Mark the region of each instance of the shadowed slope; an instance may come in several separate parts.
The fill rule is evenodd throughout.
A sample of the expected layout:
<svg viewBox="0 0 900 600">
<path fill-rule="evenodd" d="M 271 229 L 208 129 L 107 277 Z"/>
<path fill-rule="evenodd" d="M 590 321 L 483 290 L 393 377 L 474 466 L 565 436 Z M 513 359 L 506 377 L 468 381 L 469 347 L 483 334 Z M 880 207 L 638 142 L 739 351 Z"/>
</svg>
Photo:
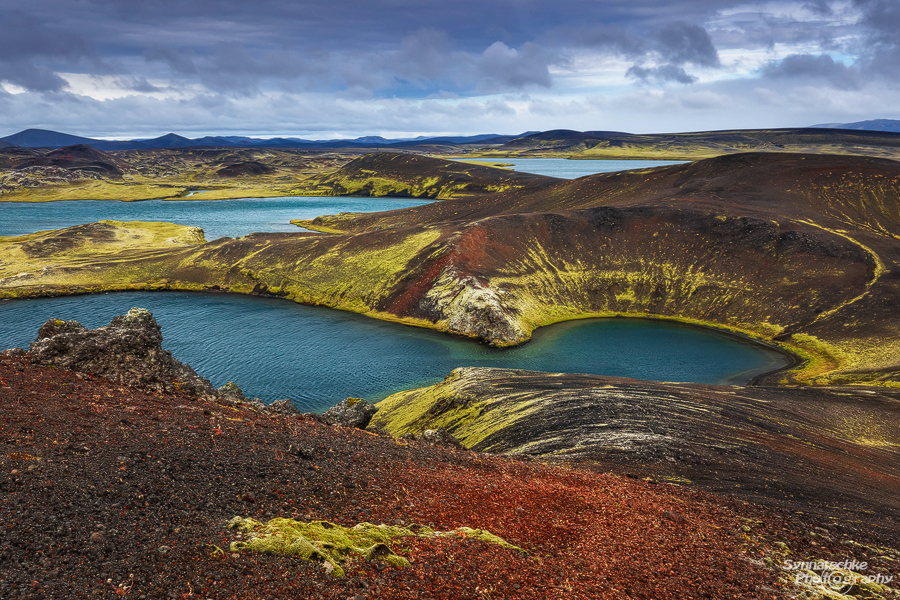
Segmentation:
<svg viewBox="0 0 900 600">
<path fill-rule="evenodd" d="M 539 457 L 596 465 L 622 473 L 647 475 L 789 509 L 811 511 L 895 531 L 900 518 L 900 505 L 896 491 L 900 485 L 900 390 L 855 388 L 750 388 L 650 382 L 599 376 L 481 368 L 461 368 L 434 386 L 397 393 L 381 402 L 370 426 L 384 429 L 394 435 L 419 434 L 428 429 L 444 428 L 467 447 L 486 452 Z"/>
<path fill-rule="evenodd" d="M 40 166 L 54 166 L 72 170 L 83 170 L 92 171 L 111 178 L 121 178 L 124 171 L 127 171 L 130 167 L 128 163 L 110 154 L 83 144 L 79 144 L 50 151 L 42 156 L 24 160 L 16 165 L 16 169 Z"/>
<path fill-rule="evenodd" d="M 573 180 L 548 180 L 554 184 L 536 190 L 514 191 L 483 197 L 467 197 L 386 213 L 345 214 L 317 218 L 314 222 L 345 231 L 356 231 L 402 225 L 421 225 L 446 221 L 470 221 L 496 215 L 559 211 L 600 206 L 627 206 L 667 203 L 682 207 L 689 201 L 693 209 L 699 204 L 705 209 L 764 216 L 815 218 L 829 217 L 831 222 L 870 229 L 893 236 L 900 235 L 900 163 L 890 160 L 859 157 L 754 153 L 719 157 L 687 164 L 587 176 Z M 370 155 L 373 162 L 386 155 Z"/>
<path fill-rule="evenodd" d="M 382 196 L 444 199 L 464 195 L 492 193 L 513 190 L 519 191 L 543 188 L 558 180 L 554 178 L 478 165 L 443 160 L 411 154 L 391 153 L 374 153 L 354 160 L 335 172 L 311 179 L 295 190 L 295 194 L 326 195 Z"/>
</svg>

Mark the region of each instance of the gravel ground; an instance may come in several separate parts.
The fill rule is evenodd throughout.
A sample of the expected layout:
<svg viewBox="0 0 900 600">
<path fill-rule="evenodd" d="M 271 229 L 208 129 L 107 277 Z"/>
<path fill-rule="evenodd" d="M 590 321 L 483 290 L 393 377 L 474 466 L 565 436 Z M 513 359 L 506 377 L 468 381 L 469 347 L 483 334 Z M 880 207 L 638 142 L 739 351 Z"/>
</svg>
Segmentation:
<svg viewBox="0 0 900 600">
<path fill-rule="evenodd" d="M 309 416 L 281 416 L 174 394 L 144 393 L 92 376 L 0 358 L 0 598 L 208 598 L 212 599 L 339 598 L 492 598 L 777 598 L 794 593 L 766 563 L 783 559 L 780 542 L 792 550 L 791 556 L 848 557 L 848 543 L 832 525 L 681 487 L 567 467 L 515 460 L 419 442 L 396 440 L 359 430 L 328 426 Z M 462 526 L 486 529 L 527 550 L 527 555 L 469 538 L 398 538 L 392 549 L 413 562 L 406 570 L 359 558 L 345 565 L 346 578 L 328 576 L 320 565 L 289 556 L 228 551 L 235 534 L 225 524 L 236 514 L 262 520 L 280 516 L 352 525 L 361 522 L 428 525 L 446 531 Z M 874 558 L 891 550 L 853 547 L 854 556 L 869 555 L 878 572 L 896 572 L 897 557 Z"/>
</svg>

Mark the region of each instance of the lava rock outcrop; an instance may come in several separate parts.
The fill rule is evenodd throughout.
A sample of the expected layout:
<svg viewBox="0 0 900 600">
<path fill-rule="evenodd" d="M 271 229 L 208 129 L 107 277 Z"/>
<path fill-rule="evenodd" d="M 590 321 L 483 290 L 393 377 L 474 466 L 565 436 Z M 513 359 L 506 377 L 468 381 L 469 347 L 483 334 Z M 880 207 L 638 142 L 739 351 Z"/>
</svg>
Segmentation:
<svg viewBox="0 0 900 600">
<path fill-rule="evenodd" d="M 345 427 L 365 428 L 369 423 L 373 415 L 377 412 L 377 408 L 370 403 L 358 398 L 347 398 L 342 401 L 327 411 L 323 416 L 323 420 L 330 425 L 337 425 Z"/>
<path fill-rule="evenodd" d="M 206 398 L 216 397 L 216 392 L 208 380 L 201 377 L 188 365 L 176 360 L 169 351 L 161 349 L 162 337 L 160 328 L 152 314 L 145 309 L 133 308 L 126 314 L 114 317 L 109 325 L 91 330 L 80 325 L 77 321 L 49 320 L 40 328 L 37 340 L 31 344 L 26 356 L 33 363 L 93 374 L 139 389 L 171 393 L 179 391 Z"/>
</svg>

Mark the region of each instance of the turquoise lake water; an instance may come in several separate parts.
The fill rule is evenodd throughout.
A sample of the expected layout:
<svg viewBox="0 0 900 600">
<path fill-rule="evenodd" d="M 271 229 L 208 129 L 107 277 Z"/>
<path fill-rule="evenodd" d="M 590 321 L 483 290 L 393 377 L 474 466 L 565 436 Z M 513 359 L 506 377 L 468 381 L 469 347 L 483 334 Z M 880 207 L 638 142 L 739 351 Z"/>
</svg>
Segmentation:
<svg viewBox="0 0 900 600">
<path fill-rule="evenodd" d="M 108 219 L 124 221 L 162 221 L 201 227 L 208 241 L 223 237 L 238 237 L 255 232 L 298 232 L 306 231 L 289 223 L 293 219 L 306 219 L 342 212 L 370 212 L 392 210 L 425 204 L 431 200 L 354 197 L 304 197 L 250 198 L 226 200 L 203 200 L 201 191 L 195 194 L 198 199 L 172 201 L 154 200 L 131 202 L 86 200 L 33 203 L 0 202 L 0 236 L 14 236 L 61 228 Z M 517 170 L 562 178 L 574 178 L 590 174 L 673 164 L 678 164 L 672 161 L 632 161 L 541 159 L 502 159 L 502 162 L 514 163 Z"/>
<path fill-rule="evenodd" d="M 293 219 L 310 219 L 317 216 L 342 212 L 372 212 L 417 206 L 431 201 L 386 198 L 330 197 L 285 197 L 281 198 L 253 198 L 205 201 L 199 200 L 174 201 L 153 200 L 132 202 L 85 200 L 36 203 L 22 203 L 0 202 L 0 236 L 14 236 L 105 220 L 134 221 L 161 221 L 201 227 L 208 241 L 223 237 L 239 237 L 255 232 L 299 232 L 306 231 L 289 223 Z"/>
<path fill-rule="evenodd" d="M 112 317 L 135 307 L 151 309 L 162 328 L 164 347 L 218 387 L 232 379 L 249 395 L 268 401 L 290 397 L 302 411 L 321 411 L 350 395 L 376 401 L 394 392 L 439 382 L 457 366 L 488 366 L 556 372 L 587 373 L 667 381 L 687 381 L 705 383 L 745 383 L 756 375 L 785 366 L 788 359 L 770 348 L 705 329 L 658 321 L 634 319 L 599 319 L 566 322 L 537 330 L 532 342 L 513 349 L 497 349 L 432 331 L 384 322 L 327 308 L 302 306 L 286 300 L 233 295 L 178 292 L 129 292 L 46 299 L 0 301 L 0 348 L 29 346 L 41 324 L 50 318 L 74 319 L 91 328 L 108 324 Z"/>
<path fill-rule="evenodd" d="M 638 160 L 601 160 L 597 159 L 575 160 L 560 158 L 499 158 L 489 159 L 464 159 L 482 162 L 513 164 L 512 170 L 566 179 L 573 179 L 594 174 L 647 168 L 678 164 L 682 164 L 686 161 Z"/>
</svg>

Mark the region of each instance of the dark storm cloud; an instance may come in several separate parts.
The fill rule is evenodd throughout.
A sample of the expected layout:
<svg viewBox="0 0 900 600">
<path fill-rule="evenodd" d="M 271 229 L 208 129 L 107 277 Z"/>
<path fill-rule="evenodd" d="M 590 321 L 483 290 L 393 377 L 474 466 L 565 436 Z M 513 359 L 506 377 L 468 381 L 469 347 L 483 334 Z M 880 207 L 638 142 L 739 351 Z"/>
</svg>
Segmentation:
<svg viewBox="0 0 900 600">
<path fill-rule="evenodd" d="M 154 45 L 146 48 L 143 52 L 144 58 L 148 61 L 155 61 L 162 62 L 168 65 L 173 72 L 183 75 L 195 75 L 198 71 L 196 66 L 191 58 L 183 53 L 168 47 L 158 46 Z"/>
<path fill-rule="evenodd" d="M 828 0 L 810 0 L 804 4 L 803 7 L 811 11 L 824 16 L 830 16 L 833 12 L 831 4 Z"/>
<path fill-rule="evenodd" d="M 507 46 L 502 42 L 496 42 L 489 47 L 484 52 L 476 61 L 479 88 L 485 91 L 492 91 L 508 89 L 519 89 L 532 85 L 551 87 L 551 78 L 547 64 L 553 61 L 539 45 L 527 42 L 518 50 Z"/>
<path fill-rule="evenodd" d="M 62 61 L 68 64 L 76 63 L 82 59 L 93 57 L 92 49 L 84 40 L 77 36 L 57 28 L 51 28 L 35 17 L 16 10 L 0 9 L 0 80 L 4 80 L 29 90 L 41 92 L 50 91 L 60 91 L 65 85 L 65 81 L 43 62 L 48 61 Z"/>
<path fill-rule="evenodd" d="M 44 61 L 28 61 L 26 40 L 12 43 L 18 60 L 36 66 L 31 82 L 24 79 L 27 68 L 9 69 L 8 82 L 16 78 L 31 89 L 60 90 L 63 83 L 52 75 L 91 51 L 90 39 L 100 54 L 121 65 L 117 75 L 136 77 L 172 77 L 184 84 L 196 82 L 215 92 L 245 95 L 258 93 L 268 79 L 281 89 L 311 89 L 331 91 L 356 87 L 389 94 L 411 85 L 426 94 L 446 89 L 459 94 L 552 87 L 551 68 L 564 64 L 567 46 L 602 46 L 615 53 L 639 58 L 652 51 L 672 56 L 671 64 L 709 64 L 716 56 L 702 27 L 676 22 L 675 15 L 699 20 L 735 2 L 727 0 L 697 0 L 677 4 L 646 0 L 610 0 L 598 3 L 575 0 L 559 0 L 551 4 L 530 0 L 458 0 L 448 3 L 401 0 L 360 2 L 353 0 L 271 0 L 251 3 L 243 0 L 198 0 L 139 2 L 131 0 L 85 0 L 78 3 L 32 0 L 17 14 L 30 22 L 10 27 L 34 40 L 31 46 L 44 48 Z M 571 40 L 553 32 L 578 31 L 579 40 Z M 650 48 L 643 40 L 655 31 L 657 38 Z M 82 38 L 57 33 L 77 31 Z M 140 69 L 141 59 L 149 68 Z"/>
<path fill-rule="evenodd" d="M 685 84 L 691 84 L 696 82 L 697 78 L 688 74 L 683 68 L 672 64 L 667 64 L 659 67 L 649 68 L 634 65 L 627 70 L 626 75 L 645 82 L 657 81 L 668 82 L 675 82 Z"/>
<path fill-rule="evenodd" d="M 692 65 L 706 67 L 720 67 L 719 55 L 708 32 L 702 27 L 681 21 L 668 24 L 658 31 L 638 62 L 627 70 L 626 75 L 642 82 L 666 83 L 670 82 L 688 85 L 696 82 L 697 78 L 686 71 L 684 65 Z M 653 59 L 662 64 L 654 67 L 644 66 L 643 61 Z"/>
<path fill-rule="evenodd" d="M 553 37 L 558 44 L 564 45 L 568 39 L 578 47 L 583 47 L 604 50 L 609 50 L 628 57 L 636 57 L 645 55 L 649 49 L 648 44 L 644 36 L 618 25 L 599 24 L 570 31 L 566 30 L 555 32 Z"/>
<path fill-rule="evenodd" d="M 540 103 L 555 93 L 583 95 L 561 109 L 548 100 L 547 112 L 562 119 L 572 111 L 593 109 L 585 94 L 607 94 L 647 99 L 648 115 L 658 95 L 689 98 L 671 102 L 679 111 L 730 105 L 732 91 L 720 77 L 738 78 L 768 103 L 787 102 L 793 86 L 820 86 L 848 92 L 874 84 L 889 88 L 900 79 L 900 18 L 897 0 L 851 0 L 852 4 L 823 0 L 588 0 L 455 0 L 451 2 L 412 0 L 131 0 L 28 0 L 0 13 L 0 79 L 9 91 L 29 90 L 24 94 L 1 94 L 4 116 L 13 115 L 27 127 L 64 112 L 68 123 L 167 122 L 169 129 L 254 129 L 252 123 L 265 121 L 269 129 L 360 127 L 373 122 L 420 128 L 423 123 L 476 123 L 479 116 L 512 120 L 521 106 Z M 758 67 L 767 50 L 773 59 L 769 67 Z"/>
<path fill-rule="evenodd" d="M 900 4 L 894 0 L 857 0 L 856 5 L 864 12 L 861 22 L 865 27 L 868 34 L 867 46 L 861 63 L 863 68 L 870 74 L 881 75 L 892 77 L 900 77 Z"/>
<path fill-rule="evenodd" d="M 859 70 L 836 61 L 829 55 L 794 54 L 786 57 L 777 63 L 767 66 L 763 71 L 763 76 L 774 79 L 814 79 L 825 80 L 835 87 L 845 89 L 856 89 L 861 85 L 862 81 Z"/>
<path fill-rule="evenodd" d="M 446 32 L 432 29 L 421 29 L 401 38 L 398 48 L 385 48 L 375 52 L 359 53 L 344 49 L 330 51 L 286 48 L 277 50 L 252 48 L 241 42 L 218 43 L 190 53 L 156 45 L 143 52 L 146 61 L 166 64 L 176 76 L 199 79 L 209 90 L 246 96 L 256 94 L 263 79 L 278 81 L 287 89 L 312 89 L 330 91 L 345 89 L 368 90 L 392 89 L 409 84 L 416 88 L 432 90 L 437 84 L 456 90 L 499 91 L 524 89 L 532 86 L 551 87 L 550 65 L 562 60 L 561 56 L 533 42 L 527 42 L 517 49 L 497 40 L 478 52 L 462 51 Z"/>
<path fill-rule="evenodd" d="M 160 87 L 153 85 L 144 77 L 139 77 L 135 78 L 119 78 L 116 83 L 123 89 L 146 93 L 154 93 L 164 91 Z"/>
<path fill-rule="evenodd" d="M 702 66 L 713 67 L 719 66 L 719 56 L 708 33 L 703 27 L 686 23 L 681 20 L 667 25 L 660 31 L 657 37 L 657 48 L 660 54 L 668 64 L 675 65 L 693 64 Z"/>
</svg>

